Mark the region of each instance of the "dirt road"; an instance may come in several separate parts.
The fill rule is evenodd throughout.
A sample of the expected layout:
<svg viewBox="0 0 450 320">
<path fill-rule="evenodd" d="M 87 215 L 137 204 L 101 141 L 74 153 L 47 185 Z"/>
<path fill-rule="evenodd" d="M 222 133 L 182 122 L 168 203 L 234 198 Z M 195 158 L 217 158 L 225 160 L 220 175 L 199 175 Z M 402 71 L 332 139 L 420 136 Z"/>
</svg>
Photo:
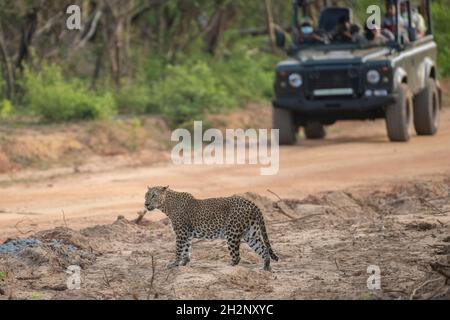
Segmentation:
<svg viewBox="0 0 450 320">
<path fill-rule="evenodd" d="M 357 188 L 361 190 L 383 189 L 393 182 L 404 182 L 420 178 L 437 177 L 450 173 L 450 111 L 446 109 L 442 116 L 440 133 L 434 137 L 414 137 L 410 143 L 389 143 L 386 137 L 384 122 L 343 122 L 330 128 L 328 138 L 323 141 L 301 141 L 297 146 L 281 148 L 279 173 L 275 176 L 260 176 L 259 167 L 241 166 L 175 166 L 169 163 L 151 167 L 127 168 L 111 171 L 85 172 L 59 175 L 52 178 L 34 179 L 30 176 L 18 182 L 6 183 L 3 175 L 0 190 L 0 241 L 17 234 L 26 234 L 51 227 L 66 224 L 75 229 L 98 223 L 112 222 L 119 214 L 132 219 L 143 206 L 143 198 L 147 185 L 170 185 L 172 189 L 191 192 L 198 197 L 223 196 L 250 191 L 269 196 L 268 188 L 281 196 L 299 198 L 315 192 Z"/>
</svg>

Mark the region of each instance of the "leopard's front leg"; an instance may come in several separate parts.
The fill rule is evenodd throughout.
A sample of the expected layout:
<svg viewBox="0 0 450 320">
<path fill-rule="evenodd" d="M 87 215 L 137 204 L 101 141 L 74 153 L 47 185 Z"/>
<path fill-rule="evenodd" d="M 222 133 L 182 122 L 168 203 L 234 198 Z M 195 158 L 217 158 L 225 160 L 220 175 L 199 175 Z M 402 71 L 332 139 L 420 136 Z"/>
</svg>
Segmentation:
<svg viewBox="0 0 450 320">
<path fill-rule="evenodd" d="M 176 256 L 175 260 L 166 267 L 170 268 L 168 269 L 180 266 L 184 266 L 190 261 L 189 252 L 191 245 L 192 237 L 187 230 L 185 230 L 176 235 Z"/>
</svg>

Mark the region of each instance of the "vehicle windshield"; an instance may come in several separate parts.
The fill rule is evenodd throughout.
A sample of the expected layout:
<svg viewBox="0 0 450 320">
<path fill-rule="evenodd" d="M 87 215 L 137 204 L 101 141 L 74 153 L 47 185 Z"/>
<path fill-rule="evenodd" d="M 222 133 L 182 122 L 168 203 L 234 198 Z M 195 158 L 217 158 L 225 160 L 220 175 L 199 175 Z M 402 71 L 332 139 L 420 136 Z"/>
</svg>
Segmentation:
<svg viewBox="0 0 450 320">
<path fill-rule="evenodd" d="M 366 1 L 351 1 L 352 5 L 337 7 L 315 8 L 314 3 L 306 10 L 298 10 L 297 15 L 294 20 L 293 37 L 294 47 L 299 50 L 319 47 L 323 47 L 328 50 L 359 49 L 374 47 L 390 47 L 395 46 L 399 43 L 405 43 L 416 41 L 427 34 L 427 23 L 424 17 L 426 16 L 418 1 L 413 0 L 401 2 L 398 7 L 399 17 L 397 17 L 397 8 L 394 2 L 383 0 L 374 0 Z M 316 16 L 312 12 L 320 12 Z"/>
</svg>

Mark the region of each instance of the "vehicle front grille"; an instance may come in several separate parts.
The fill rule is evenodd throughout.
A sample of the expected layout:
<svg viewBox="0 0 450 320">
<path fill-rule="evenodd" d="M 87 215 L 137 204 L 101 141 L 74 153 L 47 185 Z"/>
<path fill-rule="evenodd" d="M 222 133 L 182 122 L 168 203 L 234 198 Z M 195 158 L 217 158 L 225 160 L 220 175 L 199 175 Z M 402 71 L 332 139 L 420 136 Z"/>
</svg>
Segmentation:
<svg viewBox="0 0 450 320">
<path fill-rule="evenodd" d="M 357 69 L 348 68 L 343 69 L 327 70 L 312 70 L 307 73 L 307 94 L 309 98 L 314 99 L 320 98 L 321 99 L 327 98 L 326 96 L 316 97 L 314 95 L 314 90 L 331 89 L 340 89 L 349 88 L 353 89 L 353 95 L 359 95 L 360 92 L 359 87 L 359 75 Z M 337 98 L 335 97 L 329 97 L 332 98 Z"/>
</svg>

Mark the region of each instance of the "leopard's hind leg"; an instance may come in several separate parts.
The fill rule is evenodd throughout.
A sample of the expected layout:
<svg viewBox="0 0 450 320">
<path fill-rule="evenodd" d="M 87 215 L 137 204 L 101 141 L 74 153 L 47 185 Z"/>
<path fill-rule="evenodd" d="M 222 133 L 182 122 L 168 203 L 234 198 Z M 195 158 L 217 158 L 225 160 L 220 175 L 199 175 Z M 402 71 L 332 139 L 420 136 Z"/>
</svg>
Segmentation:
<svg viewBox="0 0 450 320">
<path fill-rule="evenodd" d="M 259 226 L 253 223 L 247 230 L 244 236 L 244 241 L 264 260 L 263 270 L 269 271 L 271 270 L 270 265 L 271 260 L 270 255 L 270 249 L 266 245 L 264 240 Z"/>
</svg>

